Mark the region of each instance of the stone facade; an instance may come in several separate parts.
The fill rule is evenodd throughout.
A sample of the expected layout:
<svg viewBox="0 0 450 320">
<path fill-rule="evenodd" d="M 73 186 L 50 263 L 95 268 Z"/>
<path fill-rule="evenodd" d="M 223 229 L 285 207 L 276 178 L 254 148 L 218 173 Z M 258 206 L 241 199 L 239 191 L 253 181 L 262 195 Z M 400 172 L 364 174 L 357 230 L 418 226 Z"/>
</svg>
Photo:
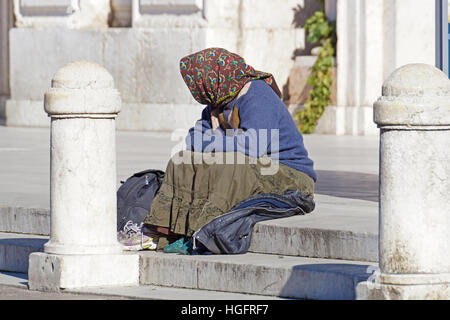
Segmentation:
<svg viewBox="0 0 450 320">
<path fill-rule="evenodd" d="M 335 125 L 332 131 L 327 133 L 360 135 L 377 134 L 378 130 L 373 122 L 372 103 L 381 94 L 380 89 L 384 80 L 397 68 L 408 63 L 424 63 L 435 65 L 435 1 L 429 0 L 424 1 L 404 0 L 346 0 L 337 2 L 337 35 L 338 39 L 337 54 L 337 104 L 326 111 L 323 120 L 334 121 Z"/>
<path fill-rule="evenodd" d="M 328 19 L 336 22 L 336 30 L 338 39 L 336 57 L 336 67 L 332 100 L 319 121 L 315 132 L 327 134 L 374 135 L 379 133 L 373 121 L 373 111 L 372 102 L 381 94 L 380 89 L 384 80 L 397 68 L 408 63 L 424 63 L 435 65 L 435 2 L 431 0 L 422 1 L 406 0 L 326 0 L 326 11 Z M 293 114 L 306 99 L 308 88 L 305 84 L 309 66 L 308 61 L 309 57 L 299 57 L 301 61 L 294 66 L 289 79 L 289 98 L 287 103 L 291 105 L 290 109 Z M 299 85 L 296 90 L 293 86 L 294 82 Z"/>
<path fill-rule="evenodd" d="M 308 90 L 302 81 L 307 78 L 308 66 L 295 64 L 295 57 L 311 56 L 312 45 L 306 42 L 303 26 L 307 18 L 321 6 L 318 0 L 177 0 L 14 0 L 1 2 L 1 82 L 0 117 L 6 118 L 7 126 L 49 126 L 49 120 L 42 108 L 42 98 L 52 76 L 57 69 L 71 61 L 88 60 L 101 64 L 110 70 L 123 97 L 123 110 L 117 121 L 117 128 L 128 130 L 171 130 L 190 127 L 198 117 L 202 107 L 191 98 L 179 74 L 178 63 L 182 56 L 205 47 L 220 46 L 240 54 L 255 68 L 273 73 L 285 94 L 284 100 L 293 113 Z M 316 133 L 364 135 L 377 133 L 372 117 L 372 102 L 380 93 L 382 82 L 395 68 L 408 63 L 420 63 L 435 64 L 435 2 L 431 0 L 422 1 L 408 0 L 327 0 L 325 5 L 328 18 L 337 22 L 338 43 L 336 61 L 334 97 L 318 124 Z M 8 48 L 8 25 L 11 26 L 13 13 L 15 17 L 15 27 L 10 31 Z"/>
<path fill-rule="evenodd" d="M 300 23 L 295 23 L 297 15 L 311 1 L 295 0 L 226 0 L 181 0 L 177 1 L 161 0 L 66 0 L 62 1 L 16 0 L 14 4 L 15 26 L 10 32 L 10 98 L 6 104 L 6 124 L 13 126 L 49 126 L 49 120 L 42 107 L 43 94 L 56 70 L 67 63 L 79 60 L 86 60 L 98 63 L 110 71 L 122 96 L 123 108 L 117 120 L 117 129 L 134 130 L 171 130 L 191 127 L 199 117 L 202 107 L 193 100 L 185 86 L 178 69 L 179 59 L 194 51 L 214 46 L 224 47 L 243 56 L 253 68 L 273 73 L 281 87 L 285 84 L 294 62 L 293 57 L 295 50 L 305 47 L 305 35 Z"/>
<path fill-rule="evenodd" d="M 310 55 L 304 55 L 302 56 L 297 56 L 293 67 L 290 72 L 290 74 L 283 93 L 284 102 L 288 107 L 293 117 L 301 109 L 307 100 L 309 91 L 312 87 L 307 84 L 307 80 L 311 74 L 313 66 L 318 56 Z M 332 67 L 332 77 L 333 81 L 331 89 L 330 105 L 336 105 L 337 91 L 337 67 Z M 321 120 L 316 128 L 316 132 L 321 131 L 330 131 L 330 126 Z"/>
</svg>

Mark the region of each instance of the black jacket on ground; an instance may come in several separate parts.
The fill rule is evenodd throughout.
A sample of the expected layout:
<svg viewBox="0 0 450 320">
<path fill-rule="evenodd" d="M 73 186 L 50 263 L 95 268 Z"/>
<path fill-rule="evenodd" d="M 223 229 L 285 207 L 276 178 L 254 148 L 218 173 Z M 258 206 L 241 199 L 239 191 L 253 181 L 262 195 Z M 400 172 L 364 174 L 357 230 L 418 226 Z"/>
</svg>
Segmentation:
<svg viewBox="0 0 450 320">
<path fill-rule="evenodd" d="M 295 215 L 301 215 L 313 211 L 315 204 L 313 199 L 302 195 L 299 191 L 287 191 L 284 195 L 268 194 L 259 194 L 246 199 L 237 205 L 228 212 L 210 221 L 193 234 L 194 248 L 194 254 L 214 253 L 215 254 L 241 254 L 246 252 L 250 246 L 253 229 L 254 225 L 258 222 L 266 220 L 289 217 Z"/>
</svg>

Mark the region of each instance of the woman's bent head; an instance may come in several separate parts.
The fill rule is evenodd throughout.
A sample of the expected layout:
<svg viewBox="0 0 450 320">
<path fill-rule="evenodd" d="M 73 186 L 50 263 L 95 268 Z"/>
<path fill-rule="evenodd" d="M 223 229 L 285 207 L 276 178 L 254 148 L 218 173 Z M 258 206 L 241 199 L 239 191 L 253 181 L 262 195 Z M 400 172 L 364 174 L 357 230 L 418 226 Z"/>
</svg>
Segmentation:
<svg viewBox="0 0 450 320">
<path fill-rule="evenodd" d="M 201 104 L 210 105 L 214 108 L 219 108 L 224 106 L 234 99 L 241 89 L 249 82 L 256 79 L 263 79 L 281 98 L 281 93 L 273 76 L 269 73 L 258 71 L 246 63 L 243 58 L 222 48 L 210 48 L 188 55 L 180 60 L 180 72 L 193 97 Z"/>
</svg>

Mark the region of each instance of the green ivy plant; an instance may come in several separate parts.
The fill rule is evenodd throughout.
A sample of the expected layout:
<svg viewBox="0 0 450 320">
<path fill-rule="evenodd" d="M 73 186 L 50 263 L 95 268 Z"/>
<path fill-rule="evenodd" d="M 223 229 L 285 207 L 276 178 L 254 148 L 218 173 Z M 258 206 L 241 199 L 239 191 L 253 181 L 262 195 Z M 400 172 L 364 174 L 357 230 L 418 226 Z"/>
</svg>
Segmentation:
<svg viewBox="0 0 450 320">
<path fill-rule="evenodd" d="M 308 97 L 303 109 L 296 113 L 295 119 L 299 121 L 298 128 L 300 132 L 304 134 L 313 133 L 316 126 L 317 122 L 322 115 L 331 98 L 332 79 L 333 57 L 335 53 L 336 36 L 335 31 L 335 26 L 328 21 L 323 11 L 318 11 L 306 21 L 304 28 L 307 33 L 307 41 L 313 44 L 320 42 L 322 45 L 318 52 L 318 58 L 313 66 L 311 75 L 308 77 L 307 82 L 312 88 L 308 93 Z"/>
</svg>

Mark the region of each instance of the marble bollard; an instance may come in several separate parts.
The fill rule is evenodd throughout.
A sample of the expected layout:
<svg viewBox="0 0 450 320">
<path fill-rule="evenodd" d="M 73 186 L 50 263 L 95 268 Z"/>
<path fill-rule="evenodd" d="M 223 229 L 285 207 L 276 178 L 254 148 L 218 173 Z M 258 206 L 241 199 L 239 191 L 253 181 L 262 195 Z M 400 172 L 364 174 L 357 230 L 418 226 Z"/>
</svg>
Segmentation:
<svg viewBox="0 0 450 320">
<path fill-rule="evenodd" d="M 359 299 L 450 299 L 450 109 L 450 81 L 444 73 L 432 66 L 424 64 L 408 64 L 394 71 L 383 84 L 382 95 L 374 104 L 374 120 L 380 129 L 380 144 L 379 229 L 379 274 L 368 283 L 363 284 L 356 290 Z"/>
<path fill-rule="evenodd" d="M 50 200 L 51 218 L 50 239 L 44 246 L 44 252 L 31 254 L 29 260 L 29 289 L 56 291 L 60 289 L 112 285 L 137 285 L 139 276 L 139 258 L 137 254 L 124 254 L 121 245 L 117 240 L 116 175 L 115 120 L 121 108 L 120 94 L 114 87 L 113 79 L 106 69 L 94 63 L 88 62 L 72 62 L 57 71 L 53 78 L 51 87 L 45 95 L 45 110 L 51 118 L 51 153 Z"/>
</svg>

